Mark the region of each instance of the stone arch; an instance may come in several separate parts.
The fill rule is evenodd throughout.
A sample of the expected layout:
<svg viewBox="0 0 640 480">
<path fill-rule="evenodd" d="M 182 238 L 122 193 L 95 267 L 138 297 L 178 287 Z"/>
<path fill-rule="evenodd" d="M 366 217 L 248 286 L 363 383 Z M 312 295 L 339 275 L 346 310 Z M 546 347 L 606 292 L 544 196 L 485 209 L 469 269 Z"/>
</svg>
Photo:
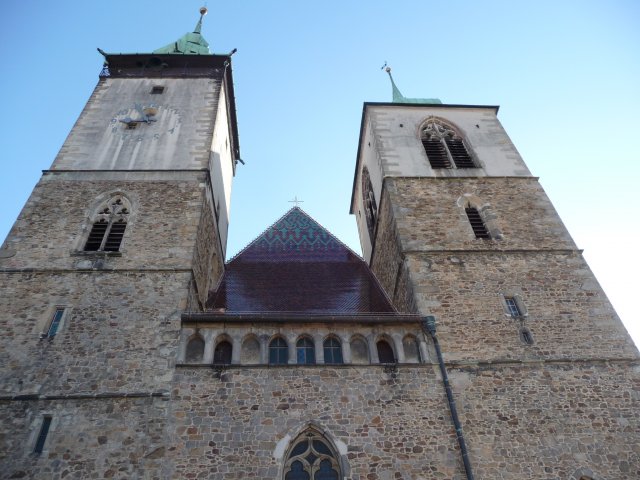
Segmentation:
<svg viewBox="0 0 640 480">
<path fill-rule="evenodd" d="M 367 364 L 371 363 L 368 343 L 366 339 L 360 335 L 353 335 L 350 340 L 351 362 L 353 364 Z"/>
<path fill-rule="evenodd" d="M 268 342 L 268 363 L 271 365 L 287 365 L 289 358 L 289 343 L 286 338 L 286 337 L 280 334 L 276 334 L 271 337 Z"/>
<path fill-rule="evenodd" d="M 327 364 L 343 364 L 344 360 L 342 350 L 342 339 L 334 334 L 332 333 L 327 335 L 323 338 L 322 343 L 324 363 Z"/>
<path fill-rule="evenodd" d="M 261 344 L 258 338 L 253 334 L 247 334 L 243 339 L 241 345 L 240 359 L 240 363 L 245 365 L 250 364 L 257 364 L 261 363 Z"/>
<path fill-rule="evenodd" d="M 100 195 L 95 199 L 84 223 L 78 250 L 90 252 L 117 252 L 123 249 L 126 230 L 131 224 L 133 210 L 131 201 L 127 195 L 119 191 L 115 191 Z"/>
<path fill-rule="evenodd" d="M 302 334 L 297 337 L 295 345 L 296 349 L 296 363 L 299 364 L 307 365 L 316 363 L 316 351 L 315 344 L 313 336 L 306 334 Z"/>
<path fill-rule="evenodd" d="M 185 363 L 202 363 L 204 358 L 205 345 L 205 341 L 198 331 L 187 339 L 185 350 Z"/>
</svg>

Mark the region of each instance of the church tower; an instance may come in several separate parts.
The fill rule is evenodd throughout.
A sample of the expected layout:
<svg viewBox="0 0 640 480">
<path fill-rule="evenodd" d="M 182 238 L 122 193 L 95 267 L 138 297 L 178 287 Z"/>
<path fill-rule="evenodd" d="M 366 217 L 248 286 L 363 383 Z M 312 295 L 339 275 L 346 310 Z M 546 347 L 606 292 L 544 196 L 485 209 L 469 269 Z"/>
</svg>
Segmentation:
<svg viewBox="0 0 640 480">
<path fill-rule="evenodd" d="M 209 290 L 218 283 L 224 268 L 232 179 L 240 156 L 230 55 L 212 55 L 201 33 L 204 7 L 194 30 L 167 46 L 147 54 L 101 53 L 105 60 L 99 81 L 49 170 L 45 170 L 0 251 L 0 323 L 6 334 L 0 339 L 2 418 L 2 475 L 33 478 L 59 478 L 73 472 L 75 478 L 89 478 L 99 472 L 121 478 L 158 478 L 164 466 L 161 457 L 168 415 L 168 402 L 181 312 L 202 310 Z M 62 464 L 46 460 L 65 456 L 65 452 L 74 452 Z"/>
<path fill-rule="evenodd" d="M 364 103 L 351 208 L 356 217 L 364 256 L 399 311 L 429 317 L 432 340 L 440 344 L 451 380 L 470 462 L 478 478 L 506 478 L 619 479 L 640 476 L 638 456 L 638 351 L 535 176 L 530 172 L 497 118 L 498 106 L 442 104 L 440 100 L 406 98 L 399 92 L 387 68 L 392 83 L 393 103 Z"/>
</svg>

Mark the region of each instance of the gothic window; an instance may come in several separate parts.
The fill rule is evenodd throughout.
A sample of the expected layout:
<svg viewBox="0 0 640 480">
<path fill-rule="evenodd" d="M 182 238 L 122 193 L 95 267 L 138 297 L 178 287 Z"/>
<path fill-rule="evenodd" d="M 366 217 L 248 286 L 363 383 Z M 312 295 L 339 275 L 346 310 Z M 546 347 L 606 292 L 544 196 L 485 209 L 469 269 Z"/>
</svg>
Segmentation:
<svg viewBox="0 0 640 480">
<path fill-rule="evenodd" d="M 119 251 L 124 235 L 130 212 L 127 200 L 120 196 L 116 196 L 101 206 L 96 215 L 84 248 L 85 251 L 97 251 L 114 252 Z"/>
<path fill-rule="evenodd" d="M 368 169 L 364 166 L 362 173 L 362 185 L 363 203 L 367 225 L 367 226 L 372 243 L 373 241 L 377 215 L 377 206 Z"/>
<path fill-rule="evenodd" d="M 356 337 L 350 341 L 351 356 L 351 360 L 353 364 L 369 364 L 369 351 L 366 342 L 361 338 Z"/>
<path fill-rule="evenodd" d="M 269 347 L 269 364 L 275 365 L 280 364 L 288 364 L 288 347 L 286 342 L 282 337 L 277 337 L 270 342 Z"/>
<path fill-rule="evenodd" d="M 421 131 L 421 139 L 431 167 L 435 169 L 468 168 L 477 168 L 466 147 L 461 136 L 456 132 L 454 128 L 439 120 L 432 118 L 426 122 Z"/>
<path fill-rule="evenodd" d="M 232 354 L 232 346 L 230 342 L 223 340 L 217 344 L 214 353 L 214 364 L 221 365 L 227 365 L 231 364 Z"/>
<path fill-rule="evenodd" d="M 198 335 L 191 338 L 187 344 L 185 356 L 185 361 L 188 363 L 201 363 L 203 359 L 204 354 L 205 344 L 204 340 Z"/>
<path fill-rule="evenodd" d="M 491 237 L 483 219 L 479 212 L 476 208 L 469 205 L 465 209 L 466 214 L 470 223 L 471 227 L 476 238 L 491 239 Z"/>
<path fill-rule="evenodd" d="M 296 348 L 296 355 L 298 364 L 315 364 L 315 350 L 313 341 L 310 338 L 304 337 L 297 341 Z"/>
<path fill-rule="evenodd" d="M 334 337 L 330 337 L 324 341 L 323 347 L 324 355 L 324 360 L 325 364 L 343 364 L 342 347 L 340 342 Z"/>
<path fill-rule="evenodd" d="M 385 340 L 379 340 L 376 345 L 378 354 L 379 362 L 382 363 L 396 363 L 394 353 L 389 343 Z"/>
<path fill-rule="evenodd" d="M 34 448 L 34 453 L 38 455 L 42 453 L 44 449 L 44 447 L 48 434 L 51 425 L 52 417 L 50 416 L 44 416 L 36 442 Z"/>
<path fill-rule="evenodd" d="M 420 356 L 418 343 L 417 338 L 411 335 L 407 335 L 403 340 L 403 347 L 405 358 L 406 363 L 420 363 Z"/>
<path fill-rule="evenodd" d="M 334 450 L 324 438 L 317 431 L 311 430 L 302 435 L 294 442 L 285 464 L 284 473 L 284 480 L 340 480 L 342 477 L 336 455 Z"/>
</svg>

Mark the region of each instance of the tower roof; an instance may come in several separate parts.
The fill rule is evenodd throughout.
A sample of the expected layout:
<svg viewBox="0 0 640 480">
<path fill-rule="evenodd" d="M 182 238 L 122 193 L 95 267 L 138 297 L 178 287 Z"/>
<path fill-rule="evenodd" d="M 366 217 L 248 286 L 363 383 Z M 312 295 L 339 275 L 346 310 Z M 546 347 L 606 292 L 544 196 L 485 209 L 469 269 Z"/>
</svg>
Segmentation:
<svg viewBox="0 0 640 480">
<path fill-rule="evenodd" d="M 232 259 L 228 263 L 218 290 L 210 294 L 209 308 L 224 309 L 228 313 L 251 312 L 293 312 L 315 314 L 335 314 L 394 313 L 394 309 L 367 265 L 361 258 L 298 207 L 293 207 Z"/>
<path fill-rule="evenodd" d="M 155 50 L 151 53 L 158 54 L 174 54 L 207 55 L 211 54 L 208 43 L 201 34 L 202 22 L 204 16 L 207 12 L 207 8 L 203 7 L 200 10 L 200 17 L 195 27 L 193 32 L 186 33 L 177 40 L 161 48 Z"/>
<path fill-rule="evenodd" d="M 441 100 L 434 98 L 410 98 L 404 97 L 396 85 L 392 76 L 390 67 L 386 67 L 385 71 L 388 73 L 391 82 L 392 88 L 392 99 L 393 103 L 400 103 L 423 104 L 442 104 Z"/>
</svg>

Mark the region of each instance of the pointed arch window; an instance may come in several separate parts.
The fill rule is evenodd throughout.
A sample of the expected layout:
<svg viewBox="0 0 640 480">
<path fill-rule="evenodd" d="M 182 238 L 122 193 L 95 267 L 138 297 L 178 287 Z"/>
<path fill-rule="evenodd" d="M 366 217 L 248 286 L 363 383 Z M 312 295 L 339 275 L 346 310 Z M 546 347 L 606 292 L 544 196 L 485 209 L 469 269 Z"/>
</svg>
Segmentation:
<svg viewBox="0 0 640 480">
<path fill-rule="evenodd" d="M 377 206 L 368 168 L 364 166 L 362 173 L 362 184 L 363 206 L 365 213 L 368 231 L 372 242 L 374 237 L 375 228 L 377 217 Z"/>
<path fill-rule="evenodd" d="M 284 474 L 284 480 L 338 480 L 342 479 L 341 471 L 335 451 L 322 435 L 314 430 L 310 430 L 299 437 L 295 440 L 285 463 Z"/>
<path fill-rule="evenodd" d="M 430 118 L 421 129 L 421 140 L 428 158 L 431 167 L 435 169 L 470 168 L 477 168 L 460 134 L 451 126 L 435 118 Z"/>
<path fill-rule="evenodd" d="M 194 337 L 190 339 L 186 346 L 185 359 L 186 363 L 198 363 L 202 362 L 204 354 L 205 344 L 204 340 L 199 335 L 195 335 Z"/>
<path fill-rule="evenodd" d="M 385 340 L 379 340 L 376 345 L 380 364 L 381 363 L 396 363 L 396 361 L 393 350 L 389 343 Z"/>
<path fill-rule="evenodd" d="M 96 215 L 85 245 L 84 251 L 96 251 L 115 252 L 119 251 L 124 235 L 130 212 L 130 207 L 126 199 L 121 196 L 116 196 L 111 199 L 100 207 Z"/>
</svg>

